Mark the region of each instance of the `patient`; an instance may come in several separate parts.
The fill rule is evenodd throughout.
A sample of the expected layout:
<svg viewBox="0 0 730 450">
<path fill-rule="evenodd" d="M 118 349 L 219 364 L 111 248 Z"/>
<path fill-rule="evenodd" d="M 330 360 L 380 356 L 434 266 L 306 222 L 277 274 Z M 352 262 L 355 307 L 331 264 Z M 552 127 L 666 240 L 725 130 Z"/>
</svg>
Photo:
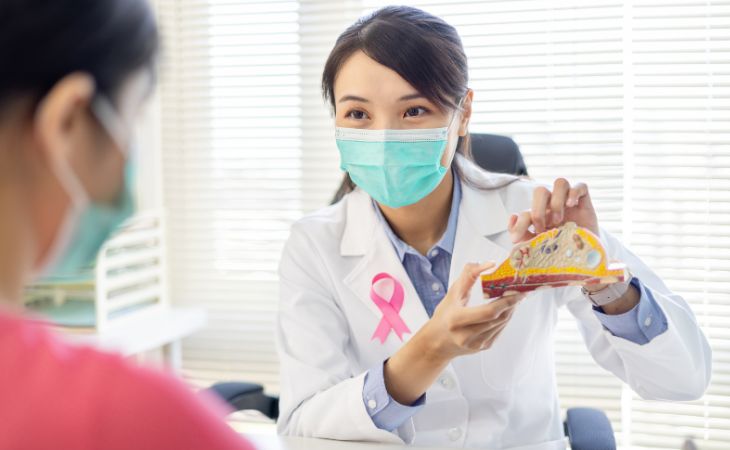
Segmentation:
<svg viewBox="0 0 730 450">
<path fill-rule="evenodd" d="M 1 0 L 0 5 L 0 362 L 0 449 L 245 449 L 252 448 L 222 421 L 227 411 L 212 398 L 199 398 L 175 378 L 134 366 L 120 357 L 88 348 L 67 346 L 44 325 L 28 317 L 21 307 L 23 285 L 36 278 L 71 271 L 92 259 L 111 231 L 133 213 L 129 159 L 132 124 L 154 85 L 154 65 L 158 42 L 153 15 L 144 0 Z"/>
</svg>

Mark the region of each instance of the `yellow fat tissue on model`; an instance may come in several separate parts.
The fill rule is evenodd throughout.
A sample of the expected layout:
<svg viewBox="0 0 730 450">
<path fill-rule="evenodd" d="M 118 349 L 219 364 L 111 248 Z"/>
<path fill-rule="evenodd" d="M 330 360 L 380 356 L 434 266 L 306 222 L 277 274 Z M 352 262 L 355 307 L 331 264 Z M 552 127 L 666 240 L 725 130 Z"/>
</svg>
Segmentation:
<svg viewBox="0 0 730 450">
<path fill-rule="evenodd" d="M 609 262 L 605 251 L 598 237 L 588 230 L 580 227 L 571 221 L 562 226 L 539 234 L 532 239 L 514 247 L 509 257 L 494 272 L 480 276 L 485 299 L 499 297 L 510 291 L 525 292 L 541 289 L 568 286 L 581 286 L 589 284 L 610 284 L 626 280 L 625 266 L 619 262 Z"/>
</svg>

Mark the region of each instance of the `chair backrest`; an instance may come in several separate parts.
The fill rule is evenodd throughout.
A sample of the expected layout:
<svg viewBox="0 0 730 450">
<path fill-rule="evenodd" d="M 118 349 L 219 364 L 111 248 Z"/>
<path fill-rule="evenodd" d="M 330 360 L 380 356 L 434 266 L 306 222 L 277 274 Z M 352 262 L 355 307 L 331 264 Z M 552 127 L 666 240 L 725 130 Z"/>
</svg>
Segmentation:
<svg viewBox="0 0 730 450">
<path fill-rule="evenodd" d="M 491 134 L 473 133 L 470 135 L 472 156 L 475 163 L 484 169 L 491 172 L 511 174 L 522 176 L 527 176 L 528 172 L 522 155 L 518 146 L 514 140 L 509 137 Z"/>
</svg>

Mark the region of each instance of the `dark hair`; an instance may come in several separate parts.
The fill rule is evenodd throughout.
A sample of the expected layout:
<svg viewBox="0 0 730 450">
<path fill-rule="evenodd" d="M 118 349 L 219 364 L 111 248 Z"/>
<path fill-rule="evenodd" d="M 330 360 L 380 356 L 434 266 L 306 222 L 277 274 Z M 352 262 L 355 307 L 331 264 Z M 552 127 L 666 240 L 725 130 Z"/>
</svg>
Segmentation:
<svg viewBox="0 0 730 450">
<path fill-rule="evenodd" d="M 78 71 L 89 73 L 94 78 L 98 92 L 105 95 L 114 101 L 119 87 L 131 73 L 146 66 L 152 67 L 159 45 L 157 28 L 153 14 L 146 0 L 0 0 L 0 107 L 17 97 L 30 97 L 36 102 L 43 98 L 52 87 L 66 75 Z"/>
<path fill-rule="evenodd" d="M 324 98 L 335 110 L 334 83 L 338 72 L 349 57 L 357 51 L 361 51 L 374 60 L 396 72 L 419 92 L 443 110 L 456 109 L 468 90 L 468 64 L 462 43 L 456 29 L 440 18 L 416 8 L 403 6 L 388 6 L 360 19 L 339 36 L 326 62 L 322 78 L 322 89 Z M 356 187 L 347 173 L 334 197 L 333 204 Z M 456 151 L 470 158 L 469 135 L 459 139 Z M 459 175 L 463 177 L 459 167 L 454 165 Z"/>
</svg>

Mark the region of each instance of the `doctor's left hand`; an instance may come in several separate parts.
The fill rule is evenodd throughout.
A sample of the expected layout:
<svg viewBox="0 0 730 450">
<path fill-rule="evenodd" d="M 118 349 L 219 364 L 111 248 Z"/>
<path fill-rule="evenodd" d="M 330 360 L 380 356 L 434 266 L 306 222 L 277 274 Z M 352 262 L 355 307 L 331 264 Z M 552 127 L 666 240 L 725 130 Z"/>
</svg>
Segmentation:
<svg viewBox="0 0 730 450">
<path fill-rule="evenodd" d="M 554 183 L 552 191 L 542 185 L 534 190 L 531 210 L 524 211 L 519 214 L 514 214 L 509 218 L 508 228 L 513 243 L 524 242 L 547 230 L 558 227 L 567 222 L 574 222 L 578 225 L 591 231 L 595 234 L 599 235 L 598 219 L 590 197 L 588 186 L 582 182 L 572 185 L 564 178 L 557 178 Z M 532 225 L 534 232 L 530 229 Z"/>
<path fill-rule="evenodd" d="M 458 356 L 469 354 L 488 349 L 499 336 L 511 318 L 515 307 L 521 300 L 525 298 L 525 294 L 506 295 L 494 301 L 476 306 L 466 306 L 472 287 L 478 279 L 480 274 L 495 267 L 494 263 L 490 262 L 481 265 L 475 264 L 466 264 L 460 276 L 448 291 L 445 297 L 436 308 L 431 319 L 424 328 L 435 330 L 431 342 L 435 343 L 432 349 L 435 353 L 448 360 Z"/>
<path fill-rule="evenodd" d="M 506 295 L 494 301 L 474 306 L 467 306 L 470 292 L 481 272 L 496 266 L 492 262 L 480 265 L 467 264 L 458 279 L 452 284 L 443 300 L 437 306 L 431 319 L 384 364 L 384 377 L 387 390 L 393 399 L 402 404 L 411 404 L 423 394 L 453 358 L 489 349 L 509 322 L 515 307 L 525 296 L 524 294 Z"/>
</svg>

